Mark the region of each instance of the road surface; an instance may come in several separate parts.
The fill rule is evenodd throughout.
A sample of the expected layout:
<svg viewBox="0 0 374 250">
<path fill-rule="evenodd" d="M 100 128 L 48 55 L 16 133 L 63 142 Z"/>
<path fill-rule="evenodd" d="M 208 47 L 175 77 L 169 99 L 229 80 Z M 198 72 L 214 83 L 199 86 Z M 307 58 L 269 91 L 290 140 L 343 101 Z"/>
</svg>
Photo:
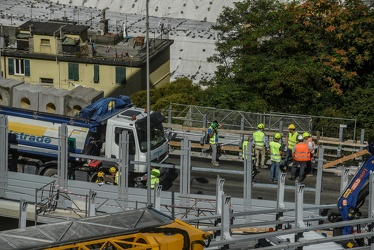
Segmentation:
<svg viewBox="0 0 374 250">
<path fill-rule="evenodd" d="M 213 171 L 217 169 L 234 170 L 243 170 L 243 162 L 237 161 L 233 161 L 221 160 L 219 167 L 216 167 L 211 164 L 209 158 L 191 157 L 191 166 L 207 168 L 213 170 L 210 172 L 200 172 L 192 171 L 191 176 L 191 193 L 196 194 L 200 193 L 208 195 L 216 195 L 216 181 L 218 173 Z M 270 182 L 270 168 L 266 169 L 261 169 L 260 173 L 256 176 L 254 180 L 258 185 L 254 185 L 252 188 L 252 198 L 276 201 L 277 199 L 277 184 Z M 340 194 L 340 177 L 332 173 L 324 172 L 323 177 L 322 190 L 320 204 L 336 204 Z M 224 187 L 224 191 L 227 195 L 238 198 L 243 197 L 243 175 L 219 173 L 220 177 L 225 179 Z M 316 175 L 307 178 L 302 182 L 305 184 L 304 195 L 304 203 L 309 204 L 315 204 L 315 191 L 309 191 L 315 188 L 316 180 Z M 291 168 L 287 170 L 285 197 L 284 196 L 285 202 L 295 202 L 295 181 L 289 180 Z M 167 161 L 169 163 L 180 165 L 180 160 L 179 155 L 171 155 Z M 179 177 L 177 177 L 169 191 L 179 192 Z M 360 209 L 364 216 L 367 216 L 367 203 Z"/>
</svg>

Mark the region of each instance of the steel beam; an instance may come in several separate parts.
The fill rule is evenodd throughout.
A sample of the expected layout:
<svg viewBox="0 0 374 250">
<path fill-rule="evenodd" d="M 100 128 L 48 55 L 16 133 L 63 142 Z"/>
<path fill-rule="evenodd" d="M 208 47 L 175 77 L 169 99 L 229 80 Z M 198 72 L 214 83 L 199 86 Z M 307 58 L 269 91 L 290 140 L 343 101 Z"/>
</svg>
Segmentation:
<svg viewBox="0 0 374 250">
<path fill-rule="evenodd" d="M 343 167 L 341 171 L 341 178 L 340 189 L 340 193 L 344 193 L 343 192 L 347 186 L 349 181 L 349 172 L 350 172 L 349 168 Z"/>
<path fill-rule="evenodd" d="M 250 142 L 246 145 L 248 145 L 244 150 L 244 181 L 243 185 L 244 189 L 243 196 L 244 201 L 243 199 L 244 204 L 243 205 L 244 211 L 248 211 L 252 209 L 252 188 L 253 182 L 252 178 L 253 168 L 253 164 L 252 160 L 253 154 L 253 147 L 251 142 Z M 246 216 L 246 221 L 248 222 L 252 221 L 250 216 Z"/>
<path fill-rule="evenodd" d="M 89 201 L 88 208 L 88 217 L 92 217 L 96 216 L 96 210 L 95 201 L 96 195 L 97 193 L 91 190 L 89 192 L 88 203 Z"/>
<path fill-rule="evenodd" d="M 120 140 L 119 147 L 119 173 L 118 194 L 118 198 L 119 204 L 125 208 L 128 206 L 128 188 L 129 166 L 129 136 L 128 131 L 125 130 L 124 129 L 120 135 L 119 142 Z M 148 196 L 149 195 L 150 197 L 150 193 L 146 195 Z"/>
<path fill-rule="evenodd" d="M 181 154 L 180 163 L 181 167 L 180 174 L 180 192 L 182 196 L 186 197 L 190 195 L 190 191 L 191 171 L 191 155 L 190 151 L 191 147 L 191 143 L 188 137 L 184 135 L 181 145 Z M 185 198 L 181 201 L 183 205 L 189 206 L 189 199 Z"/>
<path fill-rule="evenodd" d="M 19 210 L 19 214 L 18 227 L 21 228 L 26 228 L 27 214 L 27 210 L 28 202 L 23 199 L 21 199 L 20 202 Z"/>
<path fill-rule="evenodd" d="M 1 138 L 0 145 L 0 197 L 2 198 L 6 198 L 5 191 L 7 187 L 8 179 L 8 121 L 7 116 L 3 115 L 0 115 L 0 140 Z"/>
<path fill-rule="evenodd" d="M 154 193 L 154 201 L 153 206 L 155 210 L 160 211 L 161 209 L 161 195 L 162 185 L 160 185 L 156 184 L 154 190 L 153 189 Z"/>
<path fill-rule="evenodd" d="M 217 215 L 221 215 L 222 213 L 222 206 L 223 208 L 222 202 L 223 202 L 222 198 L 224 194 L 223 188 L 225 180 L 226 179 L 221 178 L 217 174 L 216 189 L 216 213 Z"/>
<path fill-rule="evenodd" d="M 59 132 L 58 137 L 59 135 L 58 148 L 58 162 L 57 166 L 58 170 L 58 184 L 59 188 L 61 188 L 65 190 L 67 190 L 68 184 L 67 178 L 68 160 L 68 129 L 67 124 L 62 124 L 59 128 Z M 59 203 L 62 207 L 66 207 L 65 201 L 63 197 L 61 195 L 59 201 Z"/>
</svg>

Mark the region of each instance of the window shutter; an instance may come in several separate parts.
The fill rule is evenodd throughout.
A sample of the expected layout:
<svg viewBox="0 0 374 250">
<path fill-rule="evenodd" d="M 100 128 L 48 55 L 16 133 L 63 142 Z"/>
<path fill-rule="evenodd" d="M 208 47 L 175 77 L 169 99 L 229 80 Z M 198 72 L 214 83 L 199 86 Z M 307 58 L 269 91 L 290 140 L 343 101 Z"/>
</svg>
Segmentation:
<svg viewBox="0 0 374 250">
<path fill-rule="evenodd" d="M 30 76 L 30 60 L 25 60 L 25 76 Z"/>
<path fill-rule="evenodd" d="M 98 83 L 99 81 L 99 65 L 94 65 L 94 80 L 93 78 L 94 83 Z"/>
<path fill-rule="evenodd" d="M 79 79 L 79 66 L 78 64 L 70 63 L 68 65 L 68 79 L 71 80 L 78 81 Z"/>
<path fill-rule="evenodd" d="M 116 83 L 118 84 L 125 85 L 126 83 L 126 68 L 120 67 L 116 67 Z"/>
<path fill-rule="evenodd" d="M 74 79 L 73 74 L 74 70 L 73 72 L 74 68 L 73 70 L 73 64 L 69 63 L 68 66 L 68 79 L 73 80 Z"/>
<path fill-rule="evenodd" d="M 9 75 L 14 75 L 14 59 L 12 58 L 8 58 L 8 67 Z"/>
<path fill-rule="evenodd" d="M 79 80 L 79 64 L 74 64 L 74 80 L 77 81 Z"/>
</svg>

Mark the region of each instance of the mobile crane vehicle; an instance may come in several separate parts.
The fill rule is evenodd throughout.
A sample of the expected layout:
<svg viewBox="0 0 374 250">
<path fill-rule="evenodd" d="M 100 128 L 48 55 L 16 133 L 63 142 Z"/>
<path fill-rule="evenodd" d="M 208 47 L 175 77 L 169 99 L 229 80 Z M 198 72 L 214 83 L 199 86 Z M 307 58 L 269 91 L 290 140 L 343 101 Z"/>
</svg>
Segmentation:
<svg viewBox="0 0 374 250">
<path fill-rule="evenodd" d="M 345 188 L 338 200 L 337 207 L 338 205 L 339 213 L 331 212 L 328 217 L 330 222 L 346 221 L 360 218 L 361 214 L 360 209 L 365 202 L 365 200 L 369 193 L 369 182 L 370 172 L 374 170 L 374 144 L 370 143 L 364 151 L 365 151 L 371 155 L 358 170 L 353 177 L 349 183 Z M 352 234 L 353 229 L 352 226 L 344 226 L 342 229 L 341 234 L 346 235 Z M 357 225 L 358 231 L 360 231 L 360 225 Z"/>
<path fill-rule="evenodd" d="M 47 176 L 54 176 L 57 172 L 57 153 L 53 151 L 49 153 L 37 149 L 58 150 L 58 136 L 60 124 L 67 124 L 68 130 L 68 150 L 72 153 L 113 158 L 119 159 L 119 137 L 124 130 L 128 132 L 129 138 L 129 157 L 131 161 L 145 162 L 147 151 L 147 115 L 150 115 L 151 160 L 160 163 L 166 160 L 168 156 L 168 142 L 164 135 L 162 123 L 166 118 L 157 111 L 148 112 L 144 109 L 135 107 L 131 103 L 130 98 L 126 96 L 115 98 L 109 97 L 100 99 L 84 108 L 74 117 L 40 112 L 4 106 L 0 106 L 0 114 L 7 115 L 8 122 L 9 141 L 25 147 L 15 150 L 9 150 L 9 170 Z M 97 172 L 102 171 L 105 166 L 98 160 L 86 160 L 69 157 L 68 178 L 95 181 Z M 135 177 L 147 172 L 145 164 L 131 164 L 128 172 Z"/>
</svg>

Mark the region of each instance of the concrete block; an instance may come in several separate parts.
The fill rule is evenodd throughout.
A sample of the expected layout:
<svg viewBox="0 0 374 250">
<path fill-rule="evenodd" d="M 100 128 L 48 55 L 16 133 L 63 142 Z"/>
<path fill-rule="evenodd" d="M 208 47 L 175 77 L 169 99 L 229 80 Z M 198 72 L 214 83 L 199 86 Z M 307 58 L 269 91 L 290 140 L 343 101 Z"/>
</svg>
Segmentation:
<svg viewBox="0 0 374 250">
<path fill-rule="evenodd" d="M 66 100 L 66 96 L 69 92 L 68 90 L 64 89 L 57 89 L 53 87 L 46 87 L 40 92 L 39 93 L 39 111 L 44 112 L 48 112 L 48 113 L 64 115 L 65 114 Z"/>
<path fill-rule="evenodd" d="M 13 95 L 12 106 L 17 108 L 21 108 L 31 110 L 38 111 L 39 109 L 39 92 L 42 92 L 44 89 L 44 87 L 39 85 L 35 85 L 27 83 L 24 83 L 24 84 L 14 87 L 13 91 Z"/>
<path fill-rule="evenodd" d="M 24 83 L 24 81 L 19 81 L 14 79 L 10 79 L 0 78 L 0 105 L 8 106 L 12 106 L 13 88 Z"/>
<path fill-rule="evenodd" d="M 98 100 L 104 97 L 104 93 L 103 91 L 99 91 L 92 88 L 88 88 L 81 86 L 79 86 L 70 91 L 66 97 L 66 107 L 65 114 L 71 116 L 75 116 L 81 109 Z"/>
</svg>

